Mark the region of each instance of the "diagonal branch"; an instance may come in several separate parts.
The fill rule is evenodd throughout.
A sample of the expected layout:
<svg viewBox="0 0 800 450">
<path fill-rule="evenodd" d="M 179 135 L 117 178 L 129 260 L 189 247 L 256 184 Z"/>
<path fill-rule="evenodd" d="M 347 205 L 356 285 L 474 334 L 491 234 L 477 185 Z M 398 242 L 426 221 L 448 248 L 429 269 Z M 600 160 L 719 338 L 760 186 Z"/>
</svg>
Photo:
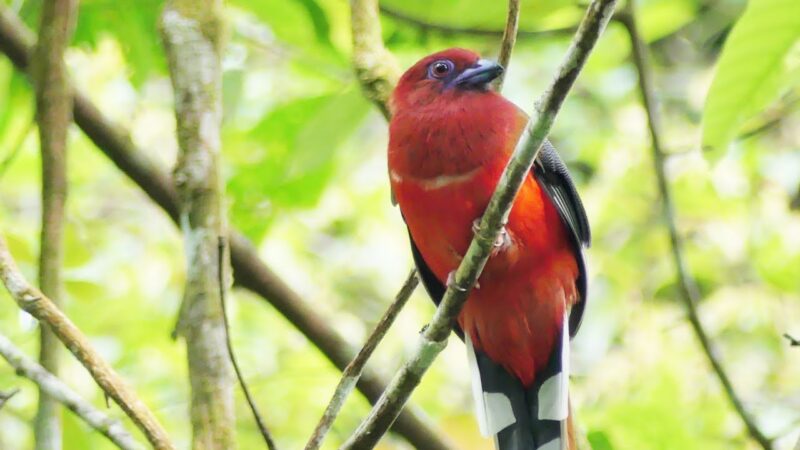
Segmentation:
<svg viewBox="0 0 800 450">
<path fill-rule="evenodd" d="M 687 312 L 688 319 L 705 355 L 708 360 L 724 391 L 753 439 L 765 450 L 772 450 L 771 440 L 764 435 L 755 422 L 739 397 L 717 354 L 714 344 L 706 332 L 700 320 L 696 306 L 701 298 L 694 280 L 689 272 L 682 250 L 682 243 L 677 230 L 674 205 L 664 166 L 665 156 L 661 139 L 660 117 L 651 75 L 647 47 L 638 31 L 634 10 L 633 1 L 629 1 L 625 10 L 619 20 L 628 32 L 632 44 L 633 61 L 638 73 L 640 90 L 643 104 L 647 115 L 652 147 L 655 172 L 663 210 L 663 214 L 671 245 L 672 258 L 676 268 L 681 297 Z"/>
<path fill-rule="evenodd" d="M 415 270 L 412 270 L 390 306 L 386 311 L 365 343 L 356 356 L 345 369 L 332 397 L 310 439 L 304 450 L 315 450 L 319 448 L 345 402 L 362 373 L 367 362 L 378 345 L 383 339 L 399 313 L 405 305 L 419 283 Z"/>
<path fill-rule="evenodd" d="M 354 356 L 355 352 L 336 330 L 262 261 L 253 245 L 241 233 L 231 230 L 229 241 L 235 283 L 255 293 L 268 302 L 315 345 L 338 369 L 343 370 Z M 174 223 L 178 223 L 177 195 L 167 174 L 134 145 L 125 129 L 119 127 L 106 118 L 86 96 L 78 92 L 74 97 L 73 111 L 75 122 L 101 151 L 126 175 L 142 189 L 152 200 L 164 210 Z M 33 35 L 5 4 L 0 3 L 0 51 L 6 54 L 19 70 L 27 71 L 34 39 Z M 414 447 L 435 450 L 443 450 L 449 447 L 433 429 L 428 421 L 412 408 L 405 408 L 393 426 L 393 430 L 408 440 Z M 371 403 L 376 402 L 388 383 L 373 371 L 367 369 L 358 382 L 357 387 Z"/>
<path fill-rule="evenodd" d="M 4 239 L 0 236 L 0 279 L 19 307 L 37 319 L 41 323 L 47 324 L 59 339 L 73 354 L 89 372 L 108 397 L 113 399 L 133 421 L 145 435 L 154 448 L 158 450 L 170 450 L 174 448 L 163 428 L 152 413 L 114 370 L 91 345 L 86 337 L 63 312 L 58 309 L 49 298 L 28 283 L 21 273 L 8 250 Z"/>
<path fill-rule="evenodd" d="M 36 97 L 36 113 L 41 151 L 42 183 L 41 197 L 42 201 L 39 264 L 39 288 L 58 305 L 62 296 L 61 270 L 63 247 L 64 212 L 67 194 L 67 172 L 66 167 L 67 133 L 71 121 L 71 95 L 64 55 L 72 33 L 76 6 L 76 0 L 45 0 L 42 6 L 38 44 L 35 50 L 35 62 L 32 72 Z M 40 389 L 37 414 L 34 425 L 35 444 L 37 450 L 59 450 L 62 446 L 61 413 L 59 403 Z M 56 337 L 48 328 L 47 324 L 41 324 L 39 361 L 45 369 L 57 376 L 59 371 L 59 359 L 61 348 Z"/>
<path fill-rule="evenodd" d="M 498 63 L 505 69 L 501 75 L 495 80 L 494 85 L 495 90 L 499 92 L 502 90 L 503 83 L 509 67 L 512 52 L 518 35 L 520 8 L 520 0 L 508 0 L 508 6 L 507 21 L 503 32 L 500 52 L 498 59 Z"/>
<path fill-rule="evenodd" d="M 118 447 L 124 450 L 140 450 L 144 447 L 133 439 L 131 434 L 125 429 L 120 421 L 95 408 L 54 375 L 28 357 L 5 336 L 0 333 L 0 354 L 15 370 L 18 375 L 26 377 L 36 383 L 41 391 L 47 393 L 50 398 L 63 404 L 91 427 L 105 436 Z M 4 400 L 0 394 L 0 408 Z"/>
<path fill-rule="evenodd" d="M 345 449 L 372 449 L 385 433 L 435 358 L 445 347 L 454 322 L 489 257 L 493 245 L 507 219 L 516 194 L 528 173 L 546 137 L 565 98 L 614 11 L 616 0 L 594 0 L 589 6 L 556 77 L 538 103 L 536 118 L 528 123 L 503 174 L 482 218 L 478 230 L 442 299 L 431 322 L 421 334 L 418 349 L 412 357 L 398 372 L 374 408 L 344 445 Z"/>
</svg>

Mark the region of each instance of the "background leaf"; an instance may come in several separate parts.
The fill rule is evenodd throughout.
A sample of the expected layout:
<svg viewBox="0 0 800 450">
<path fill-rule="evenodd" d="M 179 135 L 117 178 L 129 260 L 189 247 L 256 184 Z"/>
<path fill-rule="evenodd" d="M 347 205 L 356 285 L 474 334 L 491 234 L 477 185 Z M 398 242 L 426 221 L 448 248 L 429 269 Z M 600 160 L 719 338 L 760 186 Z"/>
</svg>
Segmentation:
<svg viewBox="0 0 800 450">
<path fill-rule="evenodd" d="M 731 32 L 719 60 L 716 74 L 707 97 L 703 117 L 703 146 L 717 148 L 725 147 L 734 137 L 744 122 L 758 113 L 789 87 L 797 84 L 800 71 L 800 2 L 793 0 L 751 0 L 746 10 Z"/>
</svg>

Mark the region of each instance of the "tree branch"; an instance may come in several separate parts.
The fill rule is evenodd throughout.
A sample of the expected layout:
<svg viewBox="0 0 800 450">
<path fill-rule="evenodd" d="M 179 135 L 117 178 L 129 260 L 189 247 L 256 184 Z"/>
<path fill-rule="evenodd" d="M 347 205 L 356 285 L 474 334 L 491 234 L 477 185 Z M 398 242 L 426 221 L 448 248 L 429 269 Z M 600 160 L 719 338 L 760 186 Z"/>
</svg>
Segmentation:
<svg viewBox="0 0 800 450">
<path fill-rule="evenodd" d="M 46 392 L 50 399 L 61 403 L 73 412 L 91 427 L 105 436 L 118 447 L 124 450 L 140 450 L 144 447 L 133 439 L 131 434 L 125 429 L 120 421 L 97 409 L 82 398 L 54 375 L 28 357 L 5 336 L 0 333 L 0 354 L 15 370 L 18 375 L 25 377 L 36 383 L 41 392 Z"/>
<path fill-rule="evenodd" d="M 489 257 L 493 244 L 506 221 L 517 192 L 528 174 L 541 146 L 547 135 L 563 102 L 614 10 L 616 0 L 594 0 L 589 6 L 556 77 L 538 102 L 536 118 L 528 123 L 504 172 L 481 220 L 479 228 L 453 278 L 431 322 L 421 334 L 418 348 L 414 355 L 399 371 L 372 411 L 342 447 L 348 449 L 368 449 L 374 447 L 389 427 L 435 358 L 445 347 L 454 322 Z"/>
<path fill-rule="evenodd" d="M 235 425 L 233 387 L 234 382 L 226 340 L 224 317 L 220 293 L 227 287 L 218 283 L 218 274 L 225 270 L 217 264 L 227 265 L 226 251 L 218 252 L 218 237 L 227 234 L 224 207 L 224 188 L 220 165 L 221 89 L 220 37 L 222 0 L 170 0 L 166 4 L 161 16 L 160 30 L 169 66 L 173 89 L 177 134 L 180 151 L 174 174 L 175 183 L 179 197 L 180 222 L 185 244 L 186 266 L 186 279 L 181 333 L 186 339 L 191 395 L 190 408 L 194 448 L 227 450 L 235 447 Z"/>
<path fill-rule="evenodd" d="M 353 64 L 356 73 L 366 97 L 377 105 L 387 119 L 391 116 L 389 102 L 392 91 L 399 77 L 399 70 L 393 55 L 384 47 L 381 30 L 377 0 L 350 0 L 351 10 L 351 23 L 353 46 Z"/>
<path fill-rule="evenodd" d="M 108 397 L 113 399 L 133 421 L 145 435 L 154 448 L 161 450 L 170 450 L 174 448 L 167 435 L 152 413 L 90 344 L 88 340 L 67 316 L 56 307 L 50 299 L 28 283 L 17 267 L 6 245 L 4 238 L 0 237 L 0 278 L 8 291 L 17 303 L 19 307 L 37 319 L 41 323 L 46 323 L 60 340 L 89 372 Z"/>
<path fill-rule="evenodd" d="M 517 37 L 519 25 L 520 0 L 508 0 L 508 11 L 506 24 L 503 32 L 500 52 L 498 59 L 499 64 L 505 69 L 501 75 L 493 82 L 496 91 L 501 92 L 503 84 L 509 67 L 511 56 Z"/>
<path fill-rule="evenodd" d="M 253 292 L 268 302 L 315 345 L 338 369 L 343 370 L 354 356 L 355 352 L 336 330 L 264 263 L 251 243 L 238 232 L 232 229 L 229 238 L 231 261 L 236 284 Z M 73 114 L 76 123 L 96 146 L 125 174 L 141 188 L 150 198 L 164 210 L 174 223 L 178 223 L 177 195 L 168 175 L 132 143 L 127 131 L 117 126 L 107 119 L 87 97 L 78 92 L 74 96 Z M 32 34 L 4 3 L 0 3 L 0 51 L 6 54 L 19 70 L 27 71 L 34 39 Z M 400 414 L 392 429 L 405 438 L 415 447 L 433 450 L 446 450 L 448 446 L 443 439 L 414 408 L 407 408 Z M 367 369 L 357 383 L 357 387 L 371 403 L 375 403 L 387 386 L 387 382 L 373 371 Z"/>
<path fill-rule="evenodd" d="M 67 134 L 71 121 L 71 95 L 67 71 L 63 57 L 72 33 L 76 4 L 75 0 L 45 0 L 42 6 L 38 42 L 35 51 L 32 75 L 36 89 L 36 116 L 38 124 L 42 166 L 42 213 L 39 261 L 39 286 L 43 293 L 48 296 L 59 306 L 62 293 L 61 270 L 63 247 L 63 221 L 67 190 L 66 156 Z M 62 446 L 61 415 L 59 403 L 40 389 L 37 413 L 34 424 L 35 446 L 36 450 L 59 450 Z M 39 361 L 46 370 L 57 376 L 59 371 L 60 346 L 57 339 L 44 323 L 40 327 L 40 348 Z"/>
<path fill-rule="evenodd" d="M 384 15 L 393 19 L 410 25 L 424 31 L 434 32 L 449 35 L 459 34 L 480 37 L 485 37 L 502 38 L 506 30 L 484 28 L 464 27 L 460 27 L 423 20 L 384 5 L 380 5 L 380 12 Z M 518 30 L 518 37 L 523 38 L 538 38 L 552 36 L 566 36 L 571 35 L 576 31 L 576 27 L 565 27 L 561 28 L 538 30 Z"/>
<path fill-rule="evenodd" d="M 345 369 L 332 397 L 304 450 L 317 450 L 321 445 L 327 433 L 334 422 L 346 400 L 360 377 L 367 362 L 394 322 L 397 316 L 405 305 L 419 283 L 415 270 L 412 270 L 390 306 L 385 312 L 359 352 Z"/>
<path fill-rule="evenodd" d="M 696 306 L 701 298 L 694 280 L 688 270 L 682 251 L 682 243 L 677 230 L 674 205 L 664 166 L 665 156 L 661 139 L 661 123 L 648 57 L 648 50 L 638 31 L 633 2 L 628 1 L 625 12 L 618 18 L 629 34 L 633 52 L 633 61 L 638 73 L 640 93 L 647 116 L 653 154 L 653 158 L 659 193 L 661 198 L 663 218 L 668 232 L 671 245 L 672 258 L 676 268 L 681 297 L 687 312 L 688 319 L 705 355 L 708 360 L 726 395 L 734 407 L 752 438 L 765 450 L 772 450 L 772 441 L 764 435 L 746 409 L 734 388 L 718 356 L 714 344 L 707 334 L 700 320 Z"/>
</svg>

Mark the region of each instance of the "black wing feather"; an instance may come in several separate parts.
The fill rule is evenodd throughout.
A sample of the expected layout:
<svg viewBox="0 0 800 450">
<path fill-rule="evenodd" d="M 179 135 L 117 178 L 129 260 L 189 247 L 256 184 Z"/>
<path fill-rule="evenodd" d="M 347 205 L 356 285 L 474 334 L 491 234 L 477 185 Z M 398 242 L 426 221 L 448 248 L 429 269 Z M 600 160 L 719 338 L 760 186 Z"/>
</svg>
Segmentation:
<svg viewBox="0 0 800 450">
<path fill-rule="evenodd" d="M 545 189 L 550 199 L 558 211 L 563 223 L 569 228 L 573 246 L 573 251 L 579 266 L 579 275 L 576 283 L 580 298 L 573 308 L 570 314 L 570 334 L 573 338 L 578 330 L 582 320 L 587 298 L 587 277 L 583 249 L 591 245 L 591 234 L 587 216 L 585 210 L 566 166 L 560 158 L 557 151 L 548 140 L 545 140 L 532 170 L 535 177 Z"/>
</svg>

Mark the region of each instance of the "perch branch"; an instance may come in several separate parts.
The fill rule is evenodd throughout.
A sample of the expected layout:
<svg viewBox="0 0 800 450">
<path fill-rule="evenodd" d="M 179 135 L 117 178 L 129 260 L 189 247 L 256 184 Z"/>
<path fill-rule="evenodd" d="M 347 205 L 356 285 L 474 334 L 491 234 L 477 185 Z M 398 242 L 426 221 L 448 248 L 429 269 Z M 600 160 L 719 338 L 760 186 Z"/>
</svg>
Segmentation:
<svg viewBox="0 0 800 450">
<path fill-rule="evenodd" d="M 319 448 L 345 402 L 363 371 L 364 367 L 374 351 L 385 335 L 419 283 L 415 270 L 412 270 L 392 303 L 381 318 L 361 349 L 356 356 L 345 369 L 332 397 L 310 440 L 306 445 L 305 450 L 315 450 Z"/>
<path fill-rule="evenodd" d="M 71 119 L 71 95 L 67 69 L 63 58 L 74 27 L 76 0 L 45 0 L 42 6 L 38 42 L 35 49 L 32 76 L 35 86 L 36 108 L 41 154 L 41 196 L 42 200 L 39 263 L 39 288 L 59 307 L 62 296 L 61 270 L 63 247 L 64 212 L 67 194 L 67 172 L 66 168 L 67 134 Z M 61 415 L 59 403 L 40 389 L 36 417 L 34 423 L 35 449 L 40 450 L 59 450 L 62 446 Z M 61 350 L 58 340 L 44 322 L 40 326 L 40 347 L 39 360 L 43 367 L 55 376 L 59 374 L 59 358 Z"/>
<path fill-rule="evenodd" d="M 113 399 L 143 432 L 153 447 L 159 450 L 170 450 L 174 448 L 167 435 L 152 413 L 90 344 L 88 340 L 67 316 L 56 307 L 50 299 L 28 283 L 21 273 L 8 250 L 4 239 L 0 236 L 0 278 L 8 291 L 20 307 L 41 322 L 47 324 L 59 339 L 73 354 L 89 372 L 108 397 Z"/>
<path fill-rule="evenodd" d="M 343 370 L 355 354 L 351 346 L 302 298 L 293 290 L 262 261 L 253 245 L 241 233 L 231 230 L 229 241 L 235 283 L 257 294 L 269 303 L 316 346 L 338 369 Z M 114 124 L 83 94 L 76 92 L 74 96 L 73 114 L 76 123 L 96 146 L 127 176 L 143 190 L 155 203 L 161 207 L 175 224 L 179 223 L 177 201 L 177 195 L 168 175 L 132 143 L 126 130 Z M 0 48 L 20 71 L 27 71 L 34 39 L 32 34 L 6 4 L 0 3 Z M 414 408 L 406 407 L 393 426 L 393 430 L 408 440 L 414 447 L 432 450 L 445 450 L 449 448 L 446 442 Z M 375 403 L 387 386 L 387 381 L 367 368 L 356 386 L 371 403 Z"/>
<path fill-rule="evenodd" d="M 259 431 L 269 450 L 276 450 L 276 445 L 273 438 L 266 425 L 266 423 L 261 415 L 246 383 L 239 366 L 238 361 L 235 355 L 232 343 L 227 307 L 226 290 L 228 284 L 225 277 L 225 252 L 227 248 L 227 244 L 223 236 L 218 236 L 218 260 L 219 276 L 218 280 L 220 301 L 222 310 L 226 347 L 235 373 L 247 402 L 256 422 Z"/>
<path fill-rule="evenodd" d="M 28 357 L 5 336 L 0 333 L 0 354 L 15 370 L 18 375 L 25 377 L 36 383 L 40 390 L 47 393 L 50 398 L 63 404 L 91 427 L 105 436 L 118 447 L 124 450 L 140 450 L 144 447 L 136 442 L 130 433 L 125 429 L 120 421 L 97 409 L 82 398 L 54 375 Z"/>
<path fill-rule="evenodd" d="M 800 341 L 789 334 L 784 332 L 783 337 L 787 339 L 789 343 L 789 345 L 793 347 L 800 346 Z"/>
<path fill-rule="evenodd" d="M 519 188 L 528 174 L 541 146 L 547 135 L 563 102 L 614 10 L 616 0 L 594 0 L 589 6 L 556 77 L 538 102 L 536 117 L 528 123 L 503 174 L 484 214 L 481 219 L 479 228 L 453 278 L 431 322 L 421 334 L 417 350 L 410 360 L 400 369 L 374 408 L 344 445 L 346 449 L 368 449 L 374 447 L 389 427 L 435 358 L 445 347 L 454 322 L 489 257 L 492 246 L 506 221 L 514 199 Z"/>
<path fill-rule="evenodd" d="M 494 89 L 499 92 L 502 90 L 503 83 L 509 67 L 511 56 L 517 37 L 519 29 L 520 0 L 508 0 L 508 8 L 506 25 L 503 31 L 501 46 L 498 61 L 501 66 L 505 69 L 501 75 L 494 81 Z"/>
<path fill-rule="evenodd" d="M 718 356 L 713 342 L 704 329 L 697 310 L 700 295 L 694 280 L 689 272 L 683 254 L 681 240 L 677 230 L 674 205 L 664 166 L 665 156 L 661 139 L 661 122 L 648 57 L 648 50 L 639 32 L 633 9 L 633 1 L 629 1 L 625 11 L 620 17 L 620 21 L 626 29 L 632 44 L 633 61 L 638 73 L 640 93 L 647 116 L 653 154 L 653 158 L 659 193 L 661 198 L 663 218 L 669 235 L 672 257 L 677 273 L 678 283 L 680 287 L 680 297 L 686 308 L 688 319 L 705 355 L 708 360 L 724 391 L 753 439 L 765 450 L 772 450 L 772 443 L 758 427 L 736 392 Z"/>
</svg>

